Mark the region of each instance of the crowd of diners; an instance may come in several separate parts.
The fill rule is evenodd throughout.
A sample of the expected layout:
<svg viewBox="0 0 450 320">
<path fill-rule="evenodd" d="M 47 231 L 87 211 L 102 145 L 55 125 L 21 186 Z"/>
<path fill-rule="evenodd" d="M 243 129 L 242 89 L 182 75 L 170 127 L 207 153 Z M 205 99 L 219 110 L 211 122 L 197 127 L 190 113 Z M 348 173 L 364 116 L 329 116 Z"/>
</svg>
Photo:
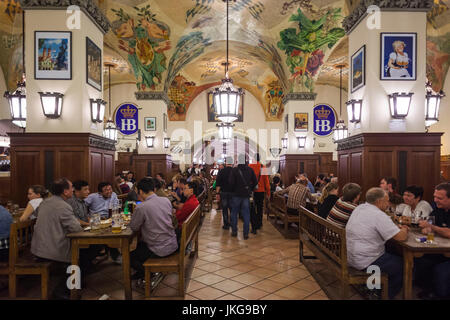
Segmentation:
<svg viewBox="0 0 450 320">
<path fill-rule="evenodd" d="M 138 202 L 131 217 L 129 228 L 138 234 L 138 242 L 135 250 L 130 253 L 130 264 L 134 272 L 132 279 L 137 280 L 137 286 L 145 286 L 143 263 L 149 258 L 166 257 L 178 251 L 182 225 L 199 204 L 197 197 L 203 190 L 208 190 L 210 184 L 204 171 L 189 170 L 184 174 L 177 174 L 167 186 L 162 173 L 157 174 L 155 178 L 145 177 L 136 182 L 133 172 L 116 175 L 113 184 L 106 182 L 99 183 L 96 192 L 91 192 L 89 183 L 83 180 L 71 181 L 66 178 L 61 178 L 54 181 L 48 190 L 39 184 L 28 188 L 28 204 L 18 220 L 36 219 L 31 244 L 31 252 L 35 260 L 52 262 L 51 279 L 55 288 L 52 293 L 53 299 L 69 299 L 69 291 L 66 285 L 67 276 L 66 271 L 71 262 L 71 243 L 67 235 L 71 233 L 82 232 L 85 227 L 89 227 L 92 214 L 99 214 L 102 219 L 109 219 L 109 209 L 118 207 L 120 202 L 118 196 L 125 201 L 134 201 Z M 79 251 L 82 286 L 85 282 L 85 276 L 97 270 L 96 265 L 109 256 L 117 264 L 123 263 L 120 250 L 102 245 L 92 245 Z M 7 261 L 9 254 L 9 241 L 10 227 L 13 222 L 13 217 L 5 207 L 0 206 L 0 261 Z M 162 274 L 153 274 L 153 283 L 157 283 Z"/>
<path fill-rule="evenodd" d="M 249 233 L 256 234 L 261 229 L 264 201 L 270 201 L 274 194 L 286 197 L 287 214 L 298 215 L 300 207 L 315 204 L 319 216 L 336 226 L 346 229 L 348 265 L 359 270 L 365 270 L 372 265 L 377 265 L 389 278 L 389 297 L 394 298 L 402 289 L 403 261 L 399 255 L 385 248 L 388 240 L 406 241 L 410 228 L 391 218 L 394 213 L 398 216 L 409 217 L 413 215 L 420 217 L 419 226 L 422 233 L 427 234 L 431 230 L 441 237 L 450 239 L 450 183 L 444 182 L 435 187 L 434 200 L 431 204 L 423 199 L 423 187 L 412 185 L 407 187 L 400 196 L 396 191 L 396 180 L 390 176 L 382 178 L 379 185 L 368 190 L 365 195 L 365 202 L 360 201 L 362 190 L 357 183 L 346 183 L 340 191 L 337 178 L 332 174 L 319 174 L 313 184 L 305 173 L 298 173 L 292 185 L 284 186 L 280 174 L 269 176 L 269 171 L 260 161 L 260 155 L 256 154 L 254 163 L 250 164 L 247 157 L 241 153 L 236 160 L 228 156 L 220 167 L 214 182 L 201 165 L 192 165 L 183 173 L 176 174 L 168 184 L 162 173 L 154 177 L 146 177 L 136 181 L 132 172 L 116 175 L 113 184 L 106 182 L 98 183 L 97 192 L 90 192 L 89 182 L 81 180 L 72 182 L 64 178 L 53 181 L 49 192 L 42 186 L 31 186 L 28 190 L 28 204 L 19 220 L 36 219 L 31 251 L 38 260 L 54 262 L 57 285 L 53 295 L 57 299 L 68 298 L 68 291 L 65 285 L 65 271 L 71 257 L 69 233 L 82 231 L 89 223 L 90 216 L 96 212 L 106 219 L 110 205 L 117 205 L 119 196 L 127 201 L 142 201 L 136 207 L 129 225 L 132 230 L 139 233 L 137 247 L 130 255 L 130 263 L 135 272 L 131 277 L 138 280 L 138 285 L 144 285 L 143 262 L 149 258 L 165 257 L 177 252 L 182 224 L 199 204 L 197 197 L 211 186 L 216 190 L 219 207 L 222 211 L 223 230 L 231 230 L 231 237 L 237 237 L 239 216 L 243 221 L 243 239 L 248 240 Z M 423 290 L 419 295 L 422 299 L 450 298 L 450 259 L 440 255 L 426 255 L 414 260 L 414 282 Z M 114 262 L 121 264 L 121 255 L 118 250 L 99 245 L 93 245 L 86 249 L 80 249 L 80 267 L 85 275 L 95 270 L 96 262 L 108 254 Z M 8 260 L 9 225 L 13 222 L 11 215 L 4 207 L 0 206 L 0 260 Z M 435 224 L 431 225 L 425 219 L 430 216 L 435 216 Z M 155 274 L 156 279 L 162 275 Z"/>
</svg>

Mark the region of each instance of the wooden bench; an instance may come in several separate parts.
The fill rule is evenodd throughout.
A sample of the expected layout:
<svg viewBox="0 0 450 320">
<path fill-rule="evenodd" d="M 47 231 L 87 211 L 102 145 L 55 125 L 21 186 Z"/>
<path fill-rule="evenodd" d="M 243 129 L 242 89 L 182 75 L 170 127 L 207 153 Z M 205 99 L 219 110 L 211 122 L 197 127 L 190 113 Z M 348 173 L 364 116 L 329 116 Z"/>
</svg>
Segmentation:
<svg viewBox="0 0 450 320">
<path fill-rule="evenodd" d="M 30 251 L 32 236 L 36 219 L 23 222 L 18 222 L 11 224 L 10 234 L 9 267 L 9 294 L 10 298 L 16 298 L 17 275 L 40 275 L 41 279 L 41 299 L 48 299 L 48 290 L 50 262 L 36 262 Z"/>
<path fill-rule="evenodd" d="M 299 216 L 297 215 L 288 214 L 287 212 L 286 199 L 283 195 L 281 195 L 274 193 L 272 199 L 272 200 L 269 206 L 271 213 L 274 213 L 276 221 L 279 218 L 283 221 L 284 225 L 284 229 L 286 233 L 288 230 L 289 224 L 294 222 L 298 223 L 299 221 Z"/>
<path fill-rule="evenodd" d="M 300 210 L 300 229 L 299 227 L 300 249 L 299 256 L 300 260 L 313 275 L 318 276 L 308 260 L 317 258 L 327 265 L 332 272 L 337 276 L 341 283 L 341 299 L 348 299 L 350 294 L 350 284 L 366 284 L 368 278 L 371 274 L 349 267 L 347 263 L 347 257 L 346 236 L 345 229 L 338 227 L 303 207 Z M 388 299 L 388 279 L 386 274 L 381 274 L 382 295 L 382 299 Z M 305 246 L 316 256 L 305 256 L 303 248 Z M 328 296 L 332 296 L 332 293 L 327 292 Z"/>
<path fill-rule="evenodd" d="M 167 299 L 167 297 L 150 297 L 151 276 L 151 272 L 157 272 L 168 273 L 177 272 L 179 276 L 178 279 L 178 291 L 179 295 L 174 298 L 184 298 L 185 294 L 185 265 L 188 259 L 186 259 L 186 248 L 191 241 L 193 246 L 195 245 L 195 251 L 190 254 L 190 256 L 198 257 L 198 234 L 200 226 L 200 222 L 201 214 L 199 205 L 183 223 L 180 241 L 179 250 L 170 256 L 163 258 L 153 258 L 147 259 L 143 265 L 145 269 L 145 299 Z"/>
</svg>

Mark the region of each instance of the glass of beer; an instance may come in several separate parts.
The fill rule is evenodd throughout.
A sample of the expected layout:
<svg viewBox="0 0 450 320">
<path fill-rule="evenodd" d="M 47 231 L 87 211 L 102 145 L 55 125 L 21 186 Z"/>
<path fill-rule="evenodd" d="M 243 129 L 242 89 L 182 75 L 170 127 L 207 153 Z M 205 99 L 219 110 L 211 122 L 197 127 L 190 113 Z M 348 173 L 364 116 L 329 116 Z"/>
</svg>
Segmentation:
<svg viewBox="0 0 450 320">
<path fill-rule="evenodd" d="M 433 232 L 432 227 L 430 227 L 428 232 L 427 235 L 427 243 L 431 243 L 430 244 L 434 243 L 435 239 L 434 238 L 434 230 Z M 430 216 L 427 218 L 427 222 L 431 225 L 435 225 L 435 218 L 434 216 Z"/>
<path fill-rule="evenodd" d="M 93 213 L 90 218 L 90 221 L 91 231 L 94 232 L 98 231 L 100 228 L 101 219 L 100 217 L 100 213 Z"/>
<path fill-rule="evenodd" d="M 120 213 L 114 213 L 112 217 L 112 233 L 120 233 L 122 230 L 121 216 Z"/>
</svg>

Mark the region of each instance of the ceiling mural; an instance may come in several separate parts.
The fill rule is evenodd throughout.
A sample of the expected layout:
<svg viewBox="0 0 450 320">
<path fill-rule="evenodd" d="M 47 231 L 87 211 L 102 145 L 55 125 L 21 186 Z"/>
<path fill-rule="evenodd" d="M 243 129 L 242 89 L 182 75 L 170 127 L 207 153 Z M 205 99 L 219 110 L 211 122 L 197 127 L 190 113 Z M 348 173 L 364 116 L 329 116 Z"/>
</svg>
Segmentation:
<svg viewBox="0 0 450 320">
<path fill-rule="evenodd" d="M 112 23 L 112 28 L 104 37 L 104 61 L 113 62 L 115 67 L 111 69 L 111 84 L 135 83 L 137 91 L 167 91 L 171 101 L 168 112 L 170 120 L 184 120 L 190 104 L 202 91 L 218 84 L 224 76 L 224 69 L 226 41 L 226 4 L 221 0 L 94 0 Z M 229 45 L 230 75 L 236 85 L 248 90 L 260 102 L 268 121 L 281 121 L 282 105 L 282 96 L 290 92 L 314 92 L 316 85 L 328 85 L 339 87 L 340 72 L 335 66 L 348 61 L 348 40 L 341 25 L 342 19 L 359 4 L 358 0 L 237 0 L 229 6 Z M 434 0 L 434 8 L 428 13 L 427 42 L 427 74 L 436 90 L 443 88 L 450 64 L 450 0 Z M 17 0 L 0 0 L 0 62 L 9 90 L 13 90 L 22 73 L 22 11 Z M 348 67 L 343 72 L 343 88 L 347 89 L 348 77 Z M 110 86 L 105 77 L 105 88 Z"/>
</svg>

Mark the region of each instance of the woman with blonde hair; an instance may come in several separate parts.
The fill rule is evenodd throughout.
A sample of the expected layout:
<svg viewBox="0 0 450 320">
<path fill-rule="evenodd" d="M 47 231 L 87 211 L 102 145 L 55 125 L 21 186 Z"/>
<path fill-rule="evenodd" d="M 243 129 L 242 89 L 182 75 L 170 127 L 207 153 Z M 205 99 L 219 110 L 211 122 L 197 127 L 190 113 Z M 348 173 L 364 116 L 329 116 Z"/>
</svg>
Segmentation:
<svg viewBox="0 0 450 320">
<path fill-rule="evenodd" d="M 408 55 L 404 50 L 406 48 L 406 44 L 402 41 L 398 40 L 394 41 L 392 45 L 394 52 L 390 53 L 389 57 L 389 61 L 387 66 L 387 70 L 389 75 L 394 78 L 410 78 L 411 76 L 408 71 L 408 67 L 410 62 Z"/>
<path fill-rule="evenodd" d="M 36 218 L 35 212 L 43 200 L 44 199 L 48 197 L 49 193 L 47 189 L 44 186 L 40 185 L 33 185 L 28 189 L 28 193 L 27 196 L 29 200 L 29 201 L 20 219 L 21 222 L 25 221 L 29 218 L 34 219 Z"/>
<path fill-rule="evenodd" d="M 318 215 L 325 219 L 326 219 L 329 213 L 339 198 L 338 195 L 339 186 L 337 184 L 329 182 L 324 188 L 323 188 L 321 197 L 319 198 L 318 205 Z"/>
</svg>

